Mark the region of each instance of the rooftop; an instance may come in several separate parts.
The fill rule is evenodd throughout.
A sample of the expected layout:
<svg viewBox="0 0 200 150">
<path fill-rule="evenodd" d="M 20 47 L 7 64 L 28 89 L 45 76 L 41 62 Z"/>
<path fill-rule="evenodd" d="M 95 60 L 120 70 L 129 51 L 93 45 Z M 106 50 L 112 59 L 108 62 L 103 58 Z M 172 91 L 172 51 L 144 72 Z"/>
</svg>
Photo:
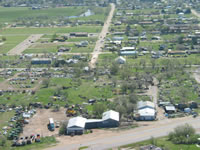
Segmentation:
<svg viewBox="0 0 200 150">
<path fill-rule="evenodd" d="M 72 117 L 69 121 L 67 127 L 68 128 L 75 126 L 83 128 L 85 127 L 85 123 L 87 119 L 82 117 L 78 117 L 80 116 L 73 118 Z"/>
<path fill-rule="evenodd" d="M 102 118 L 102 120 L 112 119 L 118 121 L 119 121 L 119 112 L 118 112 L 111 110 L 110 111 L 104 112 Z"/>
</svg>

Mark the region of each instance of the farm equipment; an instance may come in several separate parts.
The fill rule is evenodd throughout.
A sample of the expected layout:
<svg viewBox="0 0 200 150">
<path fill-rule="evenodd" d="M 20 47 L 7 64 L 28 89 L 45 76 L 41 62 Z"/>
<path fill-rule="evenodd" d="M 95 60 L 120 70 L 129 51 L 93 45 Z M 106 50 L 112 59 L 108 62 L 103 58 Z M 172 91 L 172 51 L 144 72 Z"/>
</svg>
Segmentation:
<svg viewBox="0 0 200 150">
<path fill-rule="evenodd" d="M 70 107 L 72 108 L 68 108 L 66 112 L 68 118 L 69 117 L 77 115 L 76 114 L 76 110 L 75 112 L 74 107 Z"/>
</svg>

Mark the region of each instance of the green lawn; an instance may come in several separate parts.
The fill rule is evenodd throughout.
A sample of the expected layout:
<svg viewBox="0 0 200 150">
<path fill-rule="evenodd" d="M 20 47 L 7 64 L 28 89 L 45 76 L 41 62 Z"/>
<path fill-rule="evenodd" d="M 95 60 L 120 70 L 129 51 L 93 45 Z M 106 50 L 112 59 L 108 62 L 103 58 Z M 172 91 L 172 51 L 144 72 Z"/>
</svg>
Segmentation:
<svg viewBox="0 0 200 150">
<path fill-rule="evenodd" d="M 0 51 L 1 55 L 2 53 L 6 53 L 17 45 L 22 42 L 27 38 L 28 38 L 28 36 L 22 35 L 11 35 L 13 36 L 8 35 L 10 36 L 5 36 L 6 38 L 7 39 L 3 45 L 0 45 Z"/>
<path fill-rule="evenodd" d="M 42 88 L 42 86 L 40 90 L 36 92 L 36 94 L 31 96 L 28 94 L 15 93 L 11 95 L 7 94 L 5 94 L 2 96 L 0 96 L 0 104 L 5 104 L 26 105 L 31 102 L 41 102 L 45 104 L 46 104 L 52 101 L 51 96 L 53 96 L 58 87 L 66 86 L 67 87 L 71 87 L 71 88 L 64 90 L 62 90 L 62 95 L 66 96 L 67 97 L 67 101 L 53 101 L 53 103 L 62 105 L 63 107 L 67 102 L 71 104 L 75 104 L 84 102 L 92 98 L 111 98 L 112 96 L 112 88 L 109 86 L 99 87 L 95 88 L 95 83 L 91 81 L 81 79 L 78 83 L 77 81 L 72 81 L 72 79 L 62 78 L 51 78 L 50 80 L 50 84 L 48 88 Z M 78 96 L 81 95 L 87 97 L 87 98 L 88 99 L 84 100 Z"/>
<path fill-rule="evenodd" d="M 13 111 L 8 112 L 0 113 L 0 130 L 1 130 L 3 126 L 7 126 L 8 125 L 7 120 L 8 122 L 13 115 L 14 117 L 15 112 Z"/>
<path fill-rule="evenodd" d="M 86 11 L 87 11 L 88 8 L 86 7 L 70 7 L 56 8 L 52 8 L 37 10 L 32 10 L 31 8 L 23 7 L 1 7 L 0 10 L 0 22 L 8 22 L 8 23 L 12 22 L 17 21 L 17 19 L 21 18 L 25 18 L 30 17 L 35 18 L 44 16 L 47 18 L 45 19 L 50 19 L 58 17 L 74 16 L 79 15 Z"/>
</svg>

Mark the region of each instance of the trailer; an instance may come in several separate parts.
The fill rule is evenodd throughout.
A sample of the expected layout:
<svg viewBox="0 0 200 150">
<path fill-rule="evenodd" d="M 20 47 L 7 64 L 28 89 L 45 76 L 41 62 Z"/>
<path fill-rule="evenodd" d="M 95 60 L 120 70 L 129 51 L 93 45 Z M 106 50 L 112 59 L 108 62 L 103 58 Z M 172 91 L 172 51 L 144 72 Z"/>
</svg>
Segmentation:
<svg viewBox="0 0 200 150">
<path fill-rule="evenodd" d="M 54 131 L 55 129 L 54 121 L 53 118 L 49 118 L 49 121 L 48 128 L 50 131 Z"/>
</svg>

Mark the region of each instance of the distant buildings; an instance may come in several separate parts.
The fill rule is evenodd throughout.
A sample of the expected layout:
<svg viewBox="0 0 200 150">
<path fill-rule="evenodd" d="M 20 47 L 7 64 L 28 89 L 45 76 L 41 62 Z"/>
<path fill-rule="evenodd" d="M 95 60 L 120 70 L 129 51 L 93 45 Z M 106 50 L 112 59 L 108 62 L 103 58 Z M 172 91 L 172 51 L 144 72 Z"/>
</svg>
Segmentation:
<svg viewBox="0 0 200 150">
<path fill-rule="evenodd" d="M 72 32 L 71 31 L 70 36 L 79 37 L 88 37 L 88 33 L 86 32 Z"/>
<path fill-rule="evenodd" d="M 31 64 L 51 64 L 52 60 L 51 62 L 51 59 L 47 58 L 34 58 L 31 60 Z"/>
</svg>

